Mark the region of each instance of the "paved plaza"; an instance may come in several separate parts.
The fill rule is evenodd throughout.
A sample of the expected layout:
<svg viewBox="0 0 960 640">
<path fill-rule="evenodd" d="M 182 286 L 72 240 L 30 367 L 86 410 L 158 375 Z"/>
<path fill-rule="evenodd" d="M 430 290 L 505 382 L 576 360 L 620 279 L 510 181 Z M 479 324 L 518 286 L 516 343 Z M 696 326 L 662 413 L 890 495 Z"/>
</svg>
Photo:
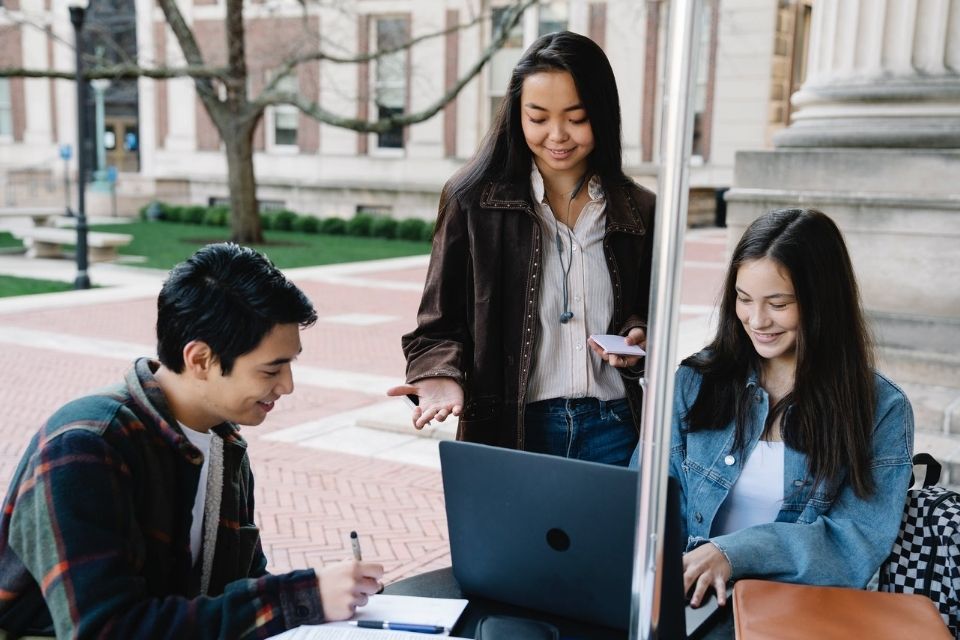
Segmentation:
<svg viewBox="0 0 960 640">
<path fill-rule="evenodd" d="M 288 270 L 288 275 L 312 298 L 320 317 L 316 325 L 303 333 L 304 351 L 293 368 L 297 391 L 281 399 L 263 426 L 244 428 L 256 479 L 257 520 L 273 572 L 349 558 L 348 533 L 358 530 L 366 558 L 386 565 L 388 582 L 450 564 L 437 450 L 439 439 L 452 438 L 456 428 L 452 421 L 416 433 L 409 424 L 409 410 L 403 401 L 385 397 L 385 389 L 403 381 L 405 367 L 399 337 L 413 327 L 426 270 L 426 256 Z M 35 430 L 62 402 L 120 379 L 134 357 L 154 354 L 155 301 L 164 273 L 99 263 L 91 269 L 92 281 L 105 287 L 95 290 L 0 299 L 0 400 L 5 408 L 0 427 L 0 487 L 6 488 L 20 455 Z M 706 338 L 725 264 L 725 230 L 699 228 L 688 233 L 685 249 L 679 356 L 698 350 Z M 73 265 L 67 261 L 28 261 L 18 255 L 0 255 L 0 272 L 71 280 Z"/>
</svg>

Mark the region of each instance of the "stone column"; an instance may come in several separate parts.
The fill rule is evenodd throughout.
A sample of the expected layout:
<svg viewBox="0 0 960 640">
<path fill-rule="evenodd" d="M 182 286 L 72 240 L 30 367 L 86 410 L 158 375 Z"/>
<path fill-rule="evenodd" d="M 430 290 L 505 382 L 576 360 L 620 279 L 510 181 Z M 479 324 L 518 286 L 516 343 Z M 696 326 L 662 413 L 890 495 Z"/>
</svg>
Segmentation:
<svg viewBox="0 0 960 640">
<path fill-rule="evenodd" d="M 816 0 L 813 8 L 806 82 L 792 98 L 795 109 L 792 125 L 774 137 L 776 147 L 863 147 L 960 148 L 960 0 Z"/>
<path fill-rule="evenodd" d="M 819 208 L 832 217 L 844 233 L 873 330 L 880 346 L 881 369 L 905 387 L 913 400 L 918 430 L 960 433 L 960 72 L 960 0 L 817 0 L 813 4 L 807 80 L 793 97 L 794 123 L 774 136 L 775 151 L 739 152 L 736 157 L 734 183 L 728 194 L 728 245 L 732 248 L 749 222 L 770 209 L 786 207 Z M 960 451 L 950 462 L 960 478 Z"/>
</svg>

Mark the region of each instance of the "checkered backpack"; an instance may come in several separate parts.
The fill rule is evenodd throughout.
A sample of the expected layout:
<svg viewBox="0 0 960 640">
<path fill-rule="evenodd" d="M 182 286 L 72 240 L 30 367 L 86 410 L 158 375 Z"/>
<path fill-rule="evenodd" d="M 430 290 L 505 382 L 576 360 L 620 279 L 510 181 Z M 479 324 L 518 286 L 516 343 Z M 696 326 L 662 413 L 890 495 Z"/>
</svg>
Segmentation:
<svg viewBox="0 0 960 640">
<path fill-rule="evenodd" d="M 916 481 L 909 492 L 898 537 L 890 555 L 880 570 L 879 587 L 881 591 L 923 594 L 930 598 L 938 607 L 942 617 L 954 636 L 960 640 L 960 494 L 936 485 L 940 478 L 941 465 L 929 454 L 922 453 L 915 456 L 913 462 L 926 467 L 925 477 L 922 486 L 916 488 Z"/>
</svg>

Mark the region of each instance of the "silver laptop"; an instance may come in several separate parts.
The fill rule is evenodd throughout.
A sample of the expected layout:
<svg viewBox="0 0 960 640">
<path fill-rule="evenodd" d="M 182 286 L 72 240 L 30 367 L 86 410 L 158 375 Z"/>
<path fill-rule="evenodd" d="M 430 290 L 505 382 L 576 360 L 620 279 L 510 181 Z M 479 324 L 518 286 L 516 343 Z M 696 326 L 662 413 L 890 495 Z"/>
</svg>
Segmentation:
<svg viewBox="0 0 960 640">
<path fill-rule="evenodd" d="M 444 441 L 439 446 L 454 577 L 464 593 L 609 627 L 625 629 L 629 626 L 638 480 L 637 472 L 612 466 L 462 442 Z M 682 591 L 681 540 L 667 547 L 661 622 L 681 634 L 693 635 L 716 607 L 716 599 L 686 616 Z M 668 518 L 667 539 L 679 537 L 678 518 Z"/>
</svg>

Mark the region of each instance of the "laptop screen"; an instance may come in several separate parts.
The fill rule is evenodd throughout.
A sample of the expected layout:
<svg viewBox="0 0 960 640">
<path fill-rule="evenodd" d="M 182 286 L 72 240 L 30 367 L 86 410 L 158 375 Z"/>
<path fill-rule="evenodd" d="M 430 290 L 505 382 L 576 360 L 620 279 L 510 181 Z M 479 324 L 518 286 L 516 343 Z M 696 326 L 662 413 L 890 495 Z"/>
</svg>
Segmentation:
<svg viewBox="0 0 960 640">
<path fill-rule="evenodd" d="M 637 472 L 618 467 L 468 443 L 444 441 L 439 445 L 454 576 L 465 594 L 479 596 L 597 624 L 624 629 L 629 625 L 637 496 Z"/>
</svg>

